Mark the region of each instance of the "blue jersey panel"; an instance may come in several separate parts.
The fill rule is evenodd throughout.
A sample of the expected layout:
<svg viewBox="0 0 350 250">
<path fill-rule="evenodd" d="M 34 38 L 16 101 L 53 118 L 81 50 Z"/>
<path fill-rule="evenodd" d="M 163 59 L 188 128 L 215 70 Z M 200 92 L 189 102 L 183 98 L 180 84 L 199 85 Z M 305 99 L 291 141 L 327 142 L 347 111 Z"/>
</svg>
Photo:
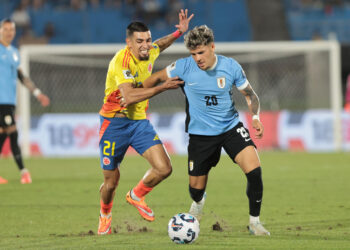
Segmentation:
<svg viewBox="0 0 350 250">
<path fill-rule="evenodd" d="M 239 115 L 235 108 L 231 90 L 234 86 L 240 89 L 245 87 L 248 83 L 244 72 L 239 64 L 234 59 L 221 56 L 217 56 L 216 64 L 213 69 L 204 71 L 200 69 L 191 57 L 183 58 L 168 66 L 167 71 L 169 77 L 178 76 L 185 81 L 183 89 L 187 99 L 187 122 L 186 127 L 188 133 L 200 135 L 219 135 L 233 128 L 239 121 Z"/>
<path fill-rule="evenodd" d="M 17 69 L 20 63 L 20 60 L 18 50 L 12 46 L 6 47 L 0 44 L 0 104 L 5 104 L 16 105 L 16 93 L 17 73 Z"/>
</svg>

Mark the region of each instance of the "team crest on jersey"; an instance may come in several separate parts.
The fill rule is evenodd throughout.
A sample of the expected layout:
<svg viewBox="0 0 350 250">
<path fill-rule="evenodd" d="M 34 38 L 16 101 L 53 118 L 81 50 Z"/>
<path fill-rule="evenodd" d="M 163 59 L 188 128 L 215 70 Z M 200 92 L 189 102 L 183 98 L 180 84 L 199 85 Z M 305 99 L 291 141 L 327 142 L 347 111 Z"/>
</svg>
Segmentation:
<svg viewBox="0 0 350 250">
<path fill-rule="evenodd" d="M 5 124 L 7 125 L 11 125 L 12 121 L 12 119 L 11 115 L 6 115 L 4 118 Z"/>
<path fill-rule="evenodd" d="M 226 83 L 225 81 L 225 77 L 221 77 L 217 78 L 217 84 L 219 88 L 224 88 Z"/>
<path fill-rule="evenodd" d="M 108 157 L 104 157 L 103 160 L 103 164 L 106 165 L 110 165 L 111 162 L 109 158 Z"/>
<path fill-rule="evenodd" d="M 134 78 L 130 71 L 131 70 L 123 70 L 123 74 L 125 79 L 133 79 Z"/>
<path fill-rule="evenodd" d="M 148 71 L 151 72 L 152 72 L 152 63 L 149 63 L 148 67 Z"/>
<path fill-rule="evenodd" d="M 194 166 L 194 162 L 193 161 L 189 161 L 189 170 L 192 171 L 193 171 Z"/>
</svg>

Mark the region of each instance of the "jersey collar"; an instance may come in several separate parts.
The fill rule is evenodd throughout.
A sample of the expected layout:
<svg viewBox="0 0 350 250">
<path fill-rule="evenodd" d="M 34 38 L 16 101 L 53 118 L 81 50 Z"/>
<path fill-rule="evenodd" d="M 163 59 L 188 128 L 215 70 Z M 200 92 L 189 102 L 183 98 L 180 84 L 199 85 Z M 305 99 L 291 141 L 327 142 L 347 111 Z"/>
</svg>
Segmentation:
<svg viewBox="0 0 350 250">
<path fill-rule="evenodd" d="M 217 55 L 215 53 L 215 61 L 213 65 L 211 66 L 213 67 L 208 68 L 206 71 L 214 70 L 217 65 L 218 61 Z"/>
</svg>

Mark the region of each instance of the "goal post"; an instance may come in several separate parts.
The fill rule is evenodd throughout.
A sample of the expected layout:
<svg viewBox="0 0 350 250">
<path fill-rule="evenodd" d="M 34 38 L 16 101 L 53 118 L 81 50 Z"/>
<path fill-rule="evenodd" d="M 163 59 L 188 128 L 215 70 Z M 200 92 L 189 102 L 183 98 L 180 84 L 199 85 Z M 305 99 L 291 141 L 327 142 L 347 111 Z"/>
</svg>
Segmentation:
<svg viewBox="0 0 350 250">
<path fill-rule="evenodd" d="M 327 109 L 332 111 L 333 119 L 333 137 L 335 150 L 342 150 L 342 137 L 341 116 L 342 106 L 340 44 L 336 41 L 308 41 L 302 42 L 282 41 L 276 42 L 216 43 L 216 53 L 235 58 L 243 67 L 249 80 L 259 96 L 263 111 L 276 111 L 280 110 L 303 111 L 314 109 Z M 30 153 L 30 122 L 33 114 L 38 115 L 46 113 L 77 113 L 84 112 L 96 113 L 101 106 L 103 97 L 104 83 L 109 61 L 117 51 L 125 47 L 125 44 L 99 44 L 97 45 L 25 45 L 20 48 L 21 62 L 21 67 L 26 75 L 30 75 L 33 80 L 52 100 L 52 106 L 47 110 L 39 108 L 37 103 L 31 99 L 28 92 L 24 87 L 19 87 L 18 113 L 20 120 L 21 139 L 23 154 L 28 157 Z M 181 91 L 167 91 L 151 99 L 150 111 L 168 113 L 184 111 L 184 98 Z M 155 63 L 154 72 L 160 70 L 179 58 L 190 56 L 183 43 L 176 43 L 163 52 Z M 243 98 L 234 92 L 236 106 L 239 110 L 247 108 Z"/>
</svg>

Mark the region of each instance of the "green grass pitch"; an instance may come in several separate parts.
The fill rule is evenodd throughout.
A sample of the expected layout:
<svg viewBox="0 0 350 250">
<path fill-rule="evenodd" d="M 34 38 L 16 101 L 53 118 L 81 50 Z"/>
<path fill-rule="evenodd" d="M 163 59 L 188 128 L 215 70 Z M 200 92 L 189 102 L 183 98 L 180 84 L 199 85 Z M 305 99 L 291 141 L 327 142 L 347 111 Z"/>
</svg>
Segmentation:
<svg viewBox="0 0 350 250">
<path fill-rule="evenodd" d="M 270 152 L 264 152 L 260 154 L 263 169 L 264 193 L 261 220 L 271 233 L 271 237 L 256 237 L 249 235 L 246 227 L 248 220 L 248 202 L 245 194 L 246 178 L 239 168 L 226 156 L 222 156 L 218 166 L 211 171 L 207 189 L 207 199 L 201 224 L 201 232 L 196 242 L 190 245 L 176 245 L 167 237 L 167 225 L 171 216 L 179 212 L 188 212 L 191 202 L 188 192 L 188 176 L 185 156 L 172 156 L 173 174 L 153 190 L 146 200 L 155 213 L 157 219 L 151 223 L 141 219 L 136 209 L 125 202 L 125 193 L 138 182 L 148 168 L 147 162 L 139 156 L 127 156 L 121 167 L 121 178 L 114 201 L 113 214 L 113 235 L 103 236 L 96 236 L 99 210 L 99 187 L 103 180 L 98 158 L 64 159 L 47 159 L 33 158 L 24 161 L 31 172 L 34 183 L 27 185 L 19 184 L 19 173 L 12 158 L 0 160 L 0 175 L 9 180 L 8 184 L 0 185 L 0 249 L 350 249 L 350 153 L 319 154 Z M 215 223 L 220 225 L 222 231 L 212 230 Z"/>
</svg>

